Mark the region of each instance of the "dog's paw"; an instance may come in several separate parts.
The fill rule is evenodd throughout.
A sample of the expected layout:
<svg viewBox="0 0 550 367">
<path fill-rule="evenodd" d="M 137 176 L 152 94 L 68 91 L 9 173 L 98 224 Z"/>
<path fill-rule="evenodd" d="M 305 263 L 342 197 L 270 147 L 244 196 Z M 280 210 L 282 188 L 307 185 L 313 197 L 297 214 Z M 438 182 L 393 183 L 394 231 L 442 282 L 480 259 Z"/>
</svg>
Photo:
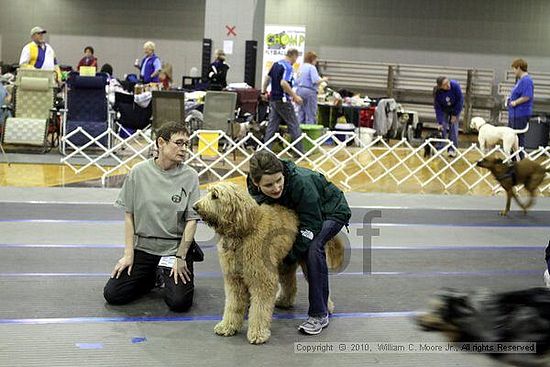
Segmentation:
<svg viewBox="0 0 550 367">
<path fill-rule="evenodd" d="M 271 333 L 270 329 L 253 329 L 249 328 L 247 333 L 247 337 L 248 341 L 252 344 L 261 344 L 265 343 L 269 340 Z"/>
<path fill-rule="evenodd" d="M 286 297 L 278 297 L 275 302 L 275 307 L 282 309 L 288 309 L 293 307 L 293 301 Z"/>
<path fill-rule="evenodd" d="M 502 211 L 500 211 L 499 214 L 501 216 L 507 216 L 508 214 L 508 212 L 504 210 Z"/>
<path fill-rule="evenodd" d="M 226 337 L 235 335 L 237 331 L 237 328 L 229 326 L 226 322 L 222 321 L 214 326 L 214 330 L 216 334 L 222 336 L 226 336 Z"/>
</svg>

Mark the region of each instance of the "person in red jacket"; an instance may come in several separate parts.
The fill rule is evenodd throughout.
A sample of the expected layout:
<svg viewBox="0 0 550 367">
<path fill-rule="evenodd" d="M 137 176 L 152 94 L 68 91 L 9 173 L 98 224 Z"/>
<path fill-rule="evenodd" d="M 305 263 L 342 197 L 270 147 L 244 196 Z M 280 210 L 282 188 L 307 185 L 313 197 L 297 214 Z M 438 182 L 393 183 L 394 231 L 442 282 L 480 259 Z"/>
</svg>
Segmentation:
<svg viewBox="0 0 550 367">
<path fill-rule="evenodd" d="M 97 59 L 94 55 L 94 51 L 93 47 L 90 46 L 86 46 L 84 50 L 84 56 L 79 62 L 77 68 L 79 71 L 81 66 L 93 66 L 97 68 L 98 62 L 97 64 Z"/>
</svg>

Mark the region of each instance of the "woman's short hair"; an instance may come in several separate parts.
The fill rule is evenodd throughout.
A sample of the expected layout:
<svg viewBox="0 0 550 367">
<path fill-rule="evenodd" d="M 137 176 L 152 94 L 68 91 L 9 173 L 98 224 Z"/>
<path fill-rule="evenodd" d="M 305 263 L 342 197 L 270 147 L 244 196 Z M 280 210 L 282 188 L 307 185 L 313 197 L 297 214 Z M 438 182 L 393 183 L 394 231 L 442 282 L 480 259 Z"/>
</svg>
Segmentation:
<svg viewBox="0 0 550 367">
<path fill-rule="evenodd" d="M 255 153 L 249 162 L 249 172 L 253 182 L 255 183 L 259 183 L 263 175 L 269 175 L 281 172 L 283 172 L 283 165 L 281 161 L 271 152 L 267 150 L 260 150 Z"/>
<path fill-rule="evenodd" d="M 444 81 L 448 79 L 448 77 L 444 76 L 439 76 L 436 80 L 436 86 L 434 86 L 433 90 L 433 94 L 434 98 L 435 98 L 441 89 L 443 85 Z"/>
<path fill-rule="evenodd" d="M 317 55 L 316 53 L 312 51 L 308 51 L 305 55 L 304 58 L 304 62 L 307 63 L 311 63 L 316 60 L 318 56 Z"/>
<path fill-rule="evenodd" d="M 299 56 L 299 52 L 298 50 L 294 48 L 291 48 L 287 50 L 286 55 L 287 56 L 289 57 L 296 56 L 296 57 Z"/>
<path fill-rule="evenodd" d="M 166 141 L 170 141 L 173 135 L 180 133 L 186 136 L 190 136 L 190 132 L 184 123 L 182 122 L 170 121 L 172 122 L 167 122 L 160 127 L 157 131 L 155 142 L 158 149 L 158 139 L 161 138 Z"/>
<path fill-rule="evenodd" d="M 155 51 L 155 43 L 151 41 L 148 41 L 144 43 L 143 48 L 145 49 L 147 48 L 153 50 L 151 51 Z"/>
<path fill-rule="evenodd" d="M 94 54 L 94 50 L 93 47 L 89 46 L 87 46 L 84 48 L 84 52 L 88 51 L 89 50 L 92 55 Z"/>
<path fill-rule="evenodd" d="M 523 59 L 519 58 L 519 59 L 514 60 L 511 65 L 512 68 L 518 68 L 522 70 L 523 72 L 527 72 L 528 68 L 528 63 Z"/>
<path fill-rule="evenodd" d="M 100 70 L 101 73 L 106 73 L 110 75 L 108 76 L 112 76 L 113 74 L 113 67 L 109 64 L 107 63 L 103 65 Z"/>
</svg>

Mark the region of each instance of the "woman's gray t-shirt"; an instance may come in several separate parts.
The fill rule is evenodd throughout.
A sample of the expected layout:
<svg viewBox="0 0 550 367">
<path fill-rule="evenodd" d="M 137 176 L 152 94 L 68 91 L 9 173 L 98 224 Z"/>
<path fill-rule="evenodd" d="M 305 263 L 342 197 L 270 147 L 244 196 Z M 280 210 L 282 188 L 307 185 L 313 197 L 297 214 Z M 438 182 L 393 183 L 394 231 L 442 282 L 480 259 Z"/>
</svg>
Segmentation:
<svg viewBox="0 0 550 367">
<path fill-rule="evenodd" d="M 134 248 L 154 255 L 165 256 L 175 255 L 179 246 L 186 221 L 200 219 L 199 215 L 192 209 L 193 204 L 200 198 L 198 174 L 195 170 L 185 164 L 181 164 L 166 172 L 156 165 L 153 158 L 133 166 L 125 181 L 114 206 L 125 210 L 125 212 L 133 213 L 135 234 Z"/>
</svg>

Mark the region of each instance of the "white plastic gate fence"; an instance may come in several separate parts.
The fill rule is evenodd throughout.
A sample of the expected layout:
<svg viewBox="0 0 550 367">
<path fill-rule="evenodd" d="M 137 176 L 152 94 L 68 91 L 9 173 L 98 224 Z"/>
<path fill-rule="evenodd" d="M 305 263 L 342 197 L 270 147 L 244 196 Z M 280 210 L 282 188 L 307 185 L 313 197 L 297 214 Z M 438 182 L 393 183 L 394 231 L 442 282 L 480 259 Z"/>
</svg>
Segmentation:
<svg viewBox="0 0 550 367">
<path fill-rule="evenodd" d="M 265 143 L 250 134 L 239 140 L 235 141 L 223 131 L 196 130 L 190 138 L 201 142 L 201 152 L 196 146 L 191 150 L 187 150 L 189 155 L 185 163 L 197 168 L 199 178 L 208 174 L 218 180 L 247 175 L 248 163 L 255 150 L 246 147 L 253 145 L 258 149 L 265 149 L 273 143 L 278 143 L 281 150 L 273 150 L 277 156 L 288 158 L 290 153 L 297 164 L 303 164 L 323 174 L 345 190 L 353 190 L 357 185 L 374 184 L 381 182 L 390 183 L 399 186 L 413 182 L 420 187 L 424 188 L 435 182 L 448 191 L 459 184 L 471 191 L 481 185 L 487 185 L 494 194 L 501 188 L 486 169 L 476 168 L 477 161 L 483 157 L 495 153 L 499 153 L 504 156 L 504 152 L 498 146 L 487 152 L 482 152 L 474 143 L 467 149 L 458 151 L 455 158 L 447 157 L 446 149 L 452 144 L 449 140 L 435 139 L 428 139 L 419 146 L 413 146 L 405 139 L 391 145 L 379 136 L 367 145 L 352 132 L 328 132 L 315 140 L 304 134 L 292 143 L 278 133 Z M 95 139 L 80 127 L 63 138 L 73 151 L 60 160 L 78 174 L 91 167 L 97 167 L 102 173 L 103 185 L 107 177 L 122 168 L 130 169 L 135 163 L 148 159 L 154 150 L 154 142 L 150 137 L 150 131 L 139 131 L 127 138 L 123 138 L 110 128 Z M 538 161 L 546 167 L 550 166 L 550 147 L 542 147 L 526 154 L 528 158 Z M 90 141 L 84 146 L 76 146 L 69 140 L 71 136 L 78 133 L 86 135 Z M 312 148 L 301 154 L 296 148 L 298 141 L 308 144 Z M 435 154 L 430 157 L 424 158 L 425 147 L 434 148 Z M 106 135 L 112 142 L 110 149 L 99 142 Z M 99 147 L 99 153 L 91 154 L 85 150 L 95 144 Z M 548 193 L 550 187 L 550 182 L 539 189 L 544 194 Z M 218 139 L 206 139 L 205 134 L 217 133 Z M 106 158 L 110 158 L 117 163 L 113 166 L 104 164 Z M 216 154 L 212 158 L 204 155 L 209 150 L 214 150 Z M 121 148 L 125 148 L 125 155 L 120 154 Z M 76 165 L 77 159 L 86 163 Z M 351 148 L 347 143 L 356 145 Z M 436 150 L 436 144 L 442 149 Z M 520 153 L 516 152 L 512 157 Z"/>
</svg>

